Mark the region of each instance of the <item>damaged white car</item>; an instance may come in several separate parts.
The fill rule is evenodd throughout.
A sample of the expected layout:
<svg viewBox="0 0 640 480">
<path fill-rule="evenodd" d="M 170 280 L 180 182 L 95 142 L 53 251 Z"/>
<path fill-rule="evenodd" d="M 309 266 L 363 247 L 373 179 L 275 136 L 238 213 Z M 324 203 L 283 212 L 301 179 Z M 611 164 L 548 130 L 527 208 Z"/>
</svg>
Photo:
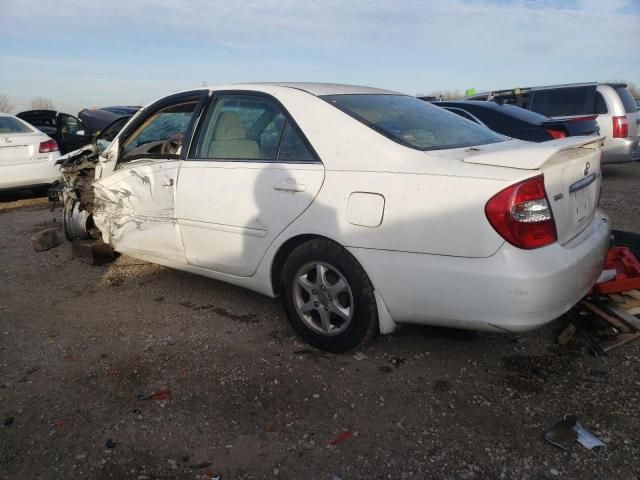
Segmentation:
<svg viewBox="0 0 640 480">
<path fill-rule="evenodd" d="M 576 137 L 536 144 L 505 138 L 458 116 L 409 96 L 371 88 L 324 84 L 249 84 L 184 92 L 166 97 L 141 110 L 97 157 L 96 152 L 66 161 L 65 224 L 69 238 L 100 237 L 117 251 L 145 260 L 229 282 L 270 296 L 281 295 L 289 320 L 297 332 L 315 347 L 342 352 L 360 346 L 376 332 L 389 333 L 403 322 L 515 333 L 540 326 L 563 314 L 587 293 L 600 275 L 610 236 L 606 217 L 599 211 L 601 138 Z"/>
</svg>

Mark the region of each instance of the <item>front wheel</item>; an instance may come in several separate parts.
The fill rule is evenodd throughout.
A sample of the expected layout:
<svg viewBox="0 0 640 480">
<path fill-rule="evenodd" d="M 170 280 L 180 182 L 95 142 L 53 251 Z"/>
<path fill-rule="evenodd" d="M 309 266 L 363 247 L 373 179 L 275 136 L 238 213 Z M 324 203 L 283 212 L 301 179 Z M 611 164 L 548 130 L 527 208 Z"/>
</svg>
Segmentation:
<svg viewBox="0 0 640 480">
<path fill-rule="evenodd" d="M 300 336 L 315 347 L 332 352 L 344 352 L 361 346 L 371 339 L 377 330 L 378 318 L 373 286 L 362 267 L 350 253 L 335 242 L 325 239 L 315 239 L 298 246 L 290 255 L 285 264 L 282 275 L 283 289 L 283 303 L 290 323 Z"/>
</svg>

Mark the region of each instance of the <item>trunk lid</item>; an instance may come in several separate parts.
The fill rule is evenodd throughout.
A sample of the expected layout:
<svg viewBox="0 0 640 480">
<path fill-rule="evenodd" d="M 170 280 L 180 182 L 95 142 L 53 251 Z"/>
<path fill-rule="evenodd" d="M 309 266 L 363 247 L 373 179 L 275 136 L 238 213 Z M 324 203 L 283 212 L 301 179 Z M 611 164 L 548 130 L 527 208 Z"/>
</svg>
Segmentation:
<svg viewBox="0 0 640 480">
<path fill-rule="evenodd" d="M 542 123 L 543 128 L 554 130 L 560 130 L 566 132 L 568 136 L 581 136 L 599 134 L 599 128 L 596 121 L 597 115 L 593 115 L 591 116 L 585 116 L 564 120 L 550 120 Z"/>
<path fill-rule="evenodd" d="M 37 157 L 39 153 L 39 143 L 47 139 L 39 133 L 27 134 L 20 134 L 4 135 L 0 136 L 0 165 L 8 165 L 28 163 L 42 160 Z"/>
<path fill-rule="evenodd" d="M 562 140 L 532 144 L 523 142 L 519 148 L 492 152 L 475 152 L 468 148 L 470 155 L 464 158 L 465 163 L 479 164 L 536 171 L 543 173 L 548 200 L 555 220 L 559 243 L 564 244 L 582 232 L 591 222 L 594 217 L 599 199 L 601 183 L 600 150 L 604 137 L 569 137 Z"/>
</svg>

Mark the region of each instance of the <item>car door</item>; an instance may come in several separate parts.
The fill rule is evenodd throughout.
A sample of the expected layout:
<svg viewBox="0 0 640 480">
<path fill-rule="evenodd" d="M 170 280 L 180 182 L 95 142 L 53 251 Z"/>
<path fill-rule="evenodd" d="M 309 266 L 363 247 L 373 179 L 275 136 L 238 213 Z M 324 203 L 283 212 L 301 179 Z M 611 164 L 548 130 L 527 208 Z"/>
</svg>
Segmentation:
<svg viewBox="0 0 640 480">
<path fill-rule="evenodd" d="M 77 117 L 64 113 L 59 113 L 57 117 L 57 137 L 59 140 L 59 147 L 62 154 L 76 150 L 91 143 L 91 137 L 92 133 L 86 125 Z"/>
<path fill-rule="evenodd" d="M 189 133 L 198 103 L 207 93 L 200 91 L 172 96 L 153 105 L 116 139 L 117 157 L 115 161 L 110 158 L 102 163 L 100 177 L 94 184 L 95 201 L 94 220 L 107 242 L 111 243 L 115 250 L 142 257 L 168 261 L 182 264 L 186 263 L 182 243 L 175 219 L 174 210 L 175 192 L 183 140 Z M 114 155 L 110 147 L 106 154 Z"/>
<path fill-rule="evenodd" d="M 267 249 L 277 236 L 309 206 L 320 190 L 324 177 L 324 167 L 294 120 L 279 103 L 269 96 L 260 94 L 227 92 L 216 94 L 204 114 L 187 159 L 181 164 L 176 197 L 176 215 L 189 264 L 214 271 L 239 276 L 249 276 L 254 273 Z"/>
</svg>

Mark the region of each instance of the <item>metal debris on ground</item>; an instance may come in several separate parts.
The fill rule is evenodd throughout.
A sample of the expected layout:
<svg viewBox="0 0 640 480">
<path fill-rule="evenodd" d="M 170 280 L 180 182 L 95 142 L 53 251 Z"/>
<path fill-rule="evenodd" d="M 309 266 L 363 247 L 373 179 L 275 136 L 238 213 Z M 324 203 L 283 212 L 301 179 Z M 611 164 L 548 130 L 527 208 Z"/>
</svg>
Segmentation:
<svg viewBox="0 0 640 480">
<path fill-rule="evenodd" d="M 544 436 L 545 440 L 552 444 L 561 448 L 566 451 L 570 450 L 574 443 L 578 442 L 586 448 L 590 450 L 597 448 L 602 448 L 606 446 L 601 440 L 592 433 L 583 427 L 577 420 L 576 415 L 565 415 L 561 420 L 556 423 L 552 429 L 546 432 Z"/>
</svg>

